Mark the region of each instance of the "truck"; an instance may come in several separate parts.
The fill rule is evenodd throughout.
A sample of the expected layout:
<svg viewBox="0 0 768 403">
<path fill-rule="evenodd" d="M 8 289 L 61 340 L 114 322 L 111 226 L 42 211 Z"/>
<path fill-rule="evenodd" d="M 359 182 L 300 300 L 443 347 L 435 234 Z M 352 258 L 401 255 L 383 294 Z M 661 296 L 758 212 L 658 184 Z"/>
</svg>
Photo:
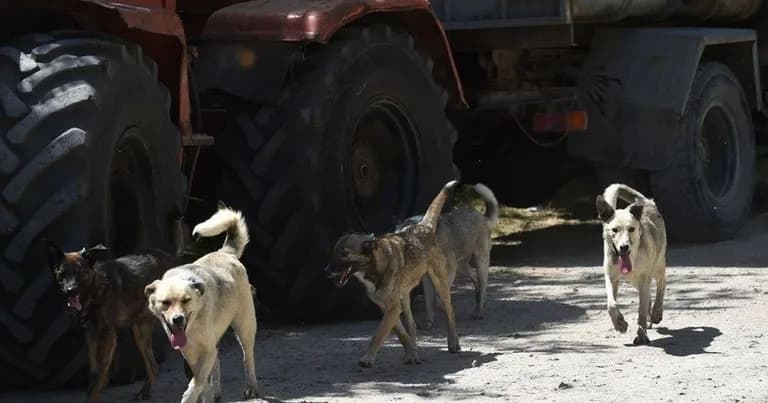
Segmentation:
<svg viewBox="0 0 768 403">
<path fill-rule="evenodd" d="M 757 152 L 766 118 L 761 79 L 768 57 L 758 40 L 768 27 L 767 14 L 761 0 L 202 0 L 0 0 L 0 386 L 54 388 L 77 382 L 86 362 L 81 332 L 66 311 L 39 243 L 45 237 L 71 250 L 103 242 L 115 257 L 145 247 L 177 250 L 186 227 L 212 211 L 219 199 L 244 212 L 252 239 L 243 258 L 263 312 L 275 318 L 305 321 L 360 316 L 372 308 L 359 287 L 335 289 L 321 271 L 335 238 L 346 230 L 377 232 L 390 230 L 395 220 L 420 212 L 446 180 L 484 181 L 508 204 L 529 205 L 552 193 L 564 176 L 585 164 L 607 181 L 623 181 L 648 191 L 660 205 L 674 240 L 714 241 L 732 238 L 748 216 L 754 189 Z"/>
</svg>

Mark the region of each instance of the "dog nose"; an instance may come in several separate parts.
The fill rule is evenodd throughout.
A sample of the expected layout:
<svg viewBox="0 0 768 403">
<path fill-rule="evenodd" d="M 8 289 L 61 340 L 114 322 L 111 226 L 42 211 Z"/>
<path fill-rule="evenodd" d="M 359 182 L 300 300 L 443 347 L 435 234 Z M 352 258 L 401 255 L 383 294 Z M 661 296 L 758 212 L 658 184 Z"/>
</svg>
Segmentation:
<svg viewBox="0 0 768 403">
<path fill-rule="evenodd" d="M 619 248 L 619 252 L 623 254 L 627 253 L 629 250 L 629 245 L 621 245 Z"/>
<path fill-rule="evenodd" d="M 69 285 L 65 287 L 65 293 L 68 295 L 73 294 L 77 292 L 77 286 L 75 285 Z"/>
<path fill-rule="evenodd" d="M 177 314 L 172 317 L 172 324 L 175 326 L 183 326 L 184 324 L 185 319 L 183 315 Z"/>
</svg>

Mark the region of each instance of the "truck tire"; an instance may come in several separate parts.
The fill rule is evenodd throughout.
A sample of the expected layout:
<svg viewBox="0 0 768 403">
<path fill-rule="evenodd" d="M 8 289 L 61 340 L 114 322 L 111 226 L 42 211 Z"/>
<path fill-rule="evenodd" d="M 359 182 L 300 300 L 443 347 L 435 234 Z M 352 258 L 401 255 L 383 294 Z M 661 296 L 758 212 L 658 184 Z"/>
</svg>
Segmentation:
<svg viewBox="0 0 768 403">
<path fill-rule="evenodd" d="M 230 108 L 234 128 L 217 139 L 217 146 L 226 168 L 221 188 L 221 198 L 244 212 L 251 232 L 251 241 L 243 259 L 258 290 L 259 302 L 267 311 L 302 320 L 360 317 L 375 312 L 360 285 L 356 281 L 338 290 L 324 277 L 323 270 L 335 241 L 344 231 L 353 230 L 379 233 L 394 230 L 394 219 L 422 213 L 443 184 L 456 176 L 451 153 L 456 134 L 445 113 L 447 94 L 432 78 L 433 62 L 416 50 L 413 38 L 384 26 L 344 29 L 330 44 L 309 49 L 304 62 L 296 66 L 278 105 L 273 107 L 233 103 Z"/>
<path fill-rule="evenodd" d="M 733 237 L 750 213 L 755 177 L 755 141 L 748 103 L 738 80 L 727 67 L 719 63 L 710 62 L 701 65 L 696 74 L 682 120 L 682 129 L 672 164 L 665 169 L 651 173 L 651 188 L 668 225 L 670 237 L 686 241 L 718 241 Z"/>
<path fill-rule="evenodd" d="M 180 145 L 178 131 L 169 119 L 170 98 L 167 90 L 157 83 L 155 62 L 144 58 L 138 46 L 82 32 L 56 32 L 21 36 L 0 45 L 0 325 L 0 389 L 7 387 L 52 388 L 81 380 L 86 362 L 84 340 L 76 320 L 65 311 L 64 301 L 44 260 L 39 238 L 46 237 L 70 251 L 98 243 L 105 243 L 115 256 L 146 246 L 172 250 L 171 219 L 180 212 L 185 180 L 178 167 Z"/>
</svg>

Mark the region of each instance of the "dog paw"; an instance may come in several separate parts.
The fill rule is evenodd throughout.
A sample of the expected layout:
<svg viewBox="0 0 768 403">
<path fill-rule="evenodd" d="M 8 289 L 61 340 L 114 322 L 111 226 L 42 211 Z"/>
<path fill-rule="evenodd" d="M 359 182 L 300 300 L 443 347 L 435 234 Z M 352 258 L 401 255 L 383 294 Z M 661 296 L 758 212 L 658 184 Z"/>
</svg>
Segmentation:
<svg viewBox="0 0 768 403">
<path fill-rule="evenodd" d="M 366 356 L 365 356 L 358 361 L 358 365 L 363 368 L 371 368 L 373 365 L 373 360 L 370 358 Z"/>
<path fill-rule="evenodd" d="M 262 394 L 259 387 L 257 386 L 250 386 L 246 387 L 241 396 L 245 399 L 250 399 L 257 398 L 262 396 Z"/>
<path fill-rule="evenodd" d="M 649 345 L 650 341 L 644 329 L 640 328 L 636 337 L 633 342 L 634 345 Z"/>
<path fill-rule="evenodd" d="M 138 392 L 135 397 L 136 400 L 150 400 L 151 397 L 149 392 L 147 391 L 142 390 Z"/>
<path fill-rule="evenodd" d="M 485 313 L 476 311 L 471 314 L 471 318 L 475 320 L 480 320 L 484 319 L 484 314 Z"/>
<path fill-rule="evenodd" d="M 448 348 L 449 353 L 457 353 L 461 352 L 461 348 L 459 343 L 458 342 L 453 345 L 449 345 Z"/>
<path fill-rule="evenodd" d="M 628 324 L 621 313 L 619 313 L 614 323 L 614 329 L 621 333 L 626 333 L 626 332 L 628 328 Z"/>
<path fill-rule="evenodd" d="M 433 322 L 432 321 L 424 320 L 426 321 L 422 321 L 417 324 L 417 328 L 421 330 L 431 330 L 433 326 Z"/>
<path fill-rule="evenodd" d="M 404 364 L 407 365 L 417 365 L 422 363 L 422 362 L 418 357 L 414 355 L 415 356 L 410 356 L 405 358 L 404 360 Z"/>
<path fill-rule="evenodd" d="M 656 310 L 651 313 L 651 323 L 656 324 L 660 323 L 662 321 L 663 315 L 663 311 L 661 310 Z"/>
</svg>

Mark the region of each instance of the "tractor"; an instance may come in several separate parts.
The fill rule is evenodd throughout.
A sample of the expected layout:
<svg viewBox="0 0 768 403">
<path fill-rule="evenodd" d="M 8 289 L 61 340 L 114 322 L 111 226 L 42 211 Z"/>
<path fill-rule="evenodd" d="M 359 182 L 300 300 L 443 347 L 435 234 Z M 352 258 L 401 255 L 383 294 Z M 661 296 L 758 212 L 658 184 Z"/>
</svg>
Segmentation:
<svg viewBox="0 0 768 403">
<path fill-rule="evenodd" d="M 373 310 L 360 286 L 335 289 L 321 272 L 335 238 L 349 229 L 371 232 L 391 231 L 395 221 L 421 212 L 445 181 L 460 177 L 464 182 L 485 181 L 507 204 L 530 205 L 550 196 L 568 175 L 587 166 L 601 173 L 604 181 L 625 181 L 651 193 L 666 216 L 673 239 L 715 242 L 735 235 L 749 214 L 755 180 L 755 162 L 765 115 L 761 77 L 768 59 L 758 41 L 767 24 L 762 0 L 472 0 L 0 0 L 0 385 L 51 389 L 76 382 L 85 365 L 84 344 L 44 261 L 39 240 L 47 237 L 71 251 L 103 242 L 115 257 L 147 246 L 177 252 L 190 225 L 213 211 L 219 199 L 245 213 L 252 239 L 243 258 L 263 310 L 276 319 L 310 321 L 368 316 Z M 131 353 L 123 353 L 115 360 L 129 362 Z"/>
</svg>

